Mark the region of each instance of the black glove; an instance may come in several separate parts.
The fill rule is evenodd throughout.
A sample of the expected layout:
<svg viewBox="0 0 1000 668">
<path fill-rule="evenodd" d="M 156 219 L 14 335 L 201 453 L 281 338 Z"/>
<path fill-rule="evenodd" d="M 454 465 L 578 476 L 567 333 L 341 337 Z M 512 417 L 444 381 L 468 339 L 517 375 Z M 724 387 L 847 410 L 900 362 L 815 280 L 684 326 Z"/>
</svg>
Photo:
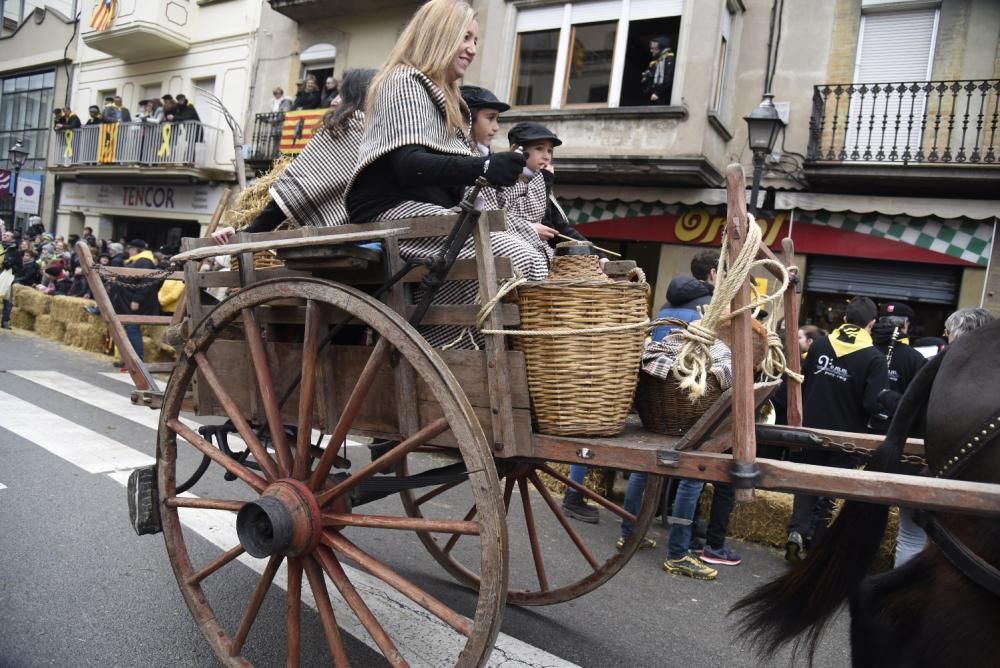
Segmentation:
<svg viewBox="0 0 1000 668">
<path fill-rule="evenodd" d="M 554 183 L 554 173 L 546 169 L 542 169 L 541 173 L 546 186 L 550 191 Z"/>
<path fill-rule="evenodd" d="M 518 152 L 502 152 L 491 155 L 486 162 L 484 175 L 491 185 L 498 186 L 508 186 L 513 185 L 521 174 L 526 163 L 526 159 L 524 155 Z"/>
</svg>

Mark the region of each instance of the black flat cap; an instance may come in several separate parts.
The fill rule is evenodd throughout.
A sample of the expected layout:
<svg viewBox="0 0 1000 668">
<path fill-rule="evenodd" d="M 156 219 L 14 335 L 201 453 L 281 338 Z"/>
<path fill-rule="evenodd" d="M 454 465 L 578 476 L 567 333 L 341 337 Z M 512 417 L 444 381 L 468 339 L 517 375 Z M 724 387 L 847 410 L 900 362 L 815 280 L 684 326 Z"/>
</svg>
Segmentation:
<svg viewBox="0 0 1000 668">
<path fill-rule="evenodd" d="M 508 139 L 511 145 L 524 146 L 531 142 L 545 140 L 551 141 L 554 147 L 560 146 L 562 142 L 556 135 L 542 124 L 534 122 L 521 122 L 512 127 L 508 134 Z"/>
<path fill-rule="evenodd" d="M 139 239 L 134 239 L 129 241 L 127 245 L 144 251 L 147 247 L 146 241 Z"/>
<path fill-rule="evenodd" d="M 905 303 L 897 302 L 887 302 L 881 306 L 879 313 L 879 317 L 885 317 L 890 316 L 906 318 L 913 318 L 915 314 L 915 310 Z"/>
<path fill-rule="evenodd" d="M 494 109 L 501 113 L 508 111 L 511 106 L 502 102 L 489 90 L 481 87 L 468 85 L 464 85 L 460 87 L 461 94 L 468 107 L 473 111 L 480 108 L 487 108 Z"/>
</svg>

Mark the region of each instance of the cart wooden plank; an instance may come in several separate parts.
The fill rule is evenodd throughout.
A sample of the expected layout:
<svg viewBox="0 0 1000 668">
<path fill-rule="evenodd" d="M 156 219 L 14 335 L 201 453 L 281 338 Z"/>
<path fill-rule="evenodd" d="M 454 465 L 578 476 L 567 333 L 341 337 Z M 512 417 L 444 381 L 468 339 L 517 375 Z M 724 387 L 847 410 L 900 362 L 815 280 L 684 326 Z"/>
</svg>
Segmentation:
<svg viewBox="0 0 1000 668">
<path fill-rule="evenodd" d="M 239 255 L 282 248 L 297 247 L 322 246 L 370 241 L 401 235 L 407 228 L 394 228 L 392 229 L 376 229 L 359 232 L 319 236 L 309 236 L 301 235 L 294 238 L 253 241 L 220 245 L 202 246 L 176 255 L 171 258 L 173 262 L 183 262 L 203 259 L 223 255 Z"/>
</svg>

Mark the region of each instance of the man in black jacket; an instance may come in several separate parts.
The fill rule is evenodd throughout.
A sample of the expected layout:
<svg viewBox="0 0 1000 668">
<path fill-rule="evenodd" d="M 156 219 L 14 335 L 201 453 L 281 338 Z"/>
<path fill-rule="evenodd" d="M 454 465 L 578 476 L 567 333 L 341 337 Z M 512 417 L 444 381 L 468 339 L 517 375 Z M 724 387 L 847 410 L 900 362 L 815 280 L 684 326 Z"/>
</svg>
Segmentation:
<svg viewBox="0 0 1000 668">
<path fill-rule="evenodd" d="M 13 233 L 9 231 L 4 231 L 2 237 L 2 245 L 0 249 L 0 272 L 9 270 L 14 274 L 15 282 L 20 271 L 22 262 L 22 255 L 19 251 Z M 9 322 L 11 314 L 13 291 L 11 287 L 10 294 L 0 295 L 3 302 L 2 311 L 2 318 L 0 318 L 0 327 L 6 330 L 10 328 Z"/>
<path fill-rule="evenodd" d="M 879 411 L 871 420 L 869 426 L 874 433 L 886 434 L 890 420 L 899 399 L 922 366 L 927 362 L 924 355 L 912 348 L 907 337 L 910 320 L 915 314 L 913 309 L 905 303 L 897 302 L 888 302 L 881 306 L 877 323 L 872 328 L 872 339 L 874 344 L 886 358 L 888 367 L 888 388 L 879 397 Z"/>
<path fill-rule="evenodd" d="M 117 281 L 111 296 L 116 313 L 136 315 L 160 315 L 158 292 L 161 282 L 149 282 L 144 279 L 136 279 L 130 283 L 125 281 Z M 127 250 L 129 256 L 125 263 L 126 267 L 137 269 L 156 269 L 155 256 L 147 248 L 147 244 L 142 239 L 134 239 L 128 243 Z M 132 324 L 123 326 L 140 361 L 144 359 L 144 353 L 141 326 Z"/>
<path fill-rule="evenodd" d="M 889 377 L 885 356 L 874 346 L 870 332 L 877 315 L 876 304 L 866 297 L 854 297 L 846 309 L 845 322 L 827 337 L 816 340 L 809 349 L 803 365 L 803 426 L 847 432 L 866 432 L 870 418 L 879 412 L 878 396 L 888 387 Z M 810 535 L 815 541 L 826 528 L 832 516 L 833 500 L 810 494 L 795 494 L 785 556 L 788 561 L 801 561 L 803 548 Z M 858 464 L 856 456 L 834 451 L 804 450 L 803 457 L 805 463 L 850 468 Z"/>
</svg>

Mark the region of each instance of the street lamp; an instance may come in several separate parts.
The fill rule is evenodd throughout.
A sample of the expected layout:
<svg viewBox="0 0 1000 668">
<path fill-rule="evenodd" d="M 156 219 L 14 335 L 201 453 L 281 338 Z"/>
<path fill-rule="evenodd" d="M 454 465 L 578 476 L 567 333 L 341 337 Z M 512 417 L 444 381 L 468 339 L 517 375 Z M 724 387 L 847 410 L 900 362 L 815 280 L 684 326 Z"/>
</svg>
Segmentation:
<svg viewBox="0 0 1000 668">
<path fill-rule="evenodd" d="M 13 175 L 11 192 L 13 197 L 12 204 L 12 225 L 16 228 L 16 209 L 17 189 L 19 172 L 24 165 L 28 157 L 29 153 L 22 145 L 21 141 L 17 141 L 8 151 L 9 160 L 13 168 Z"/>
<path fill-rule="evenodd" d="M 779 133 L 785 125 L 773 103 L 773 94 L 765 93 L 760 104 L 743 120 L 747 121 L 749 142 L 753 155 L 753 164 L 754 168 L 751 195 L 750 213 L 756 214 L 758 193 L 765 159 L 772 151 Z"/>
</svg>

